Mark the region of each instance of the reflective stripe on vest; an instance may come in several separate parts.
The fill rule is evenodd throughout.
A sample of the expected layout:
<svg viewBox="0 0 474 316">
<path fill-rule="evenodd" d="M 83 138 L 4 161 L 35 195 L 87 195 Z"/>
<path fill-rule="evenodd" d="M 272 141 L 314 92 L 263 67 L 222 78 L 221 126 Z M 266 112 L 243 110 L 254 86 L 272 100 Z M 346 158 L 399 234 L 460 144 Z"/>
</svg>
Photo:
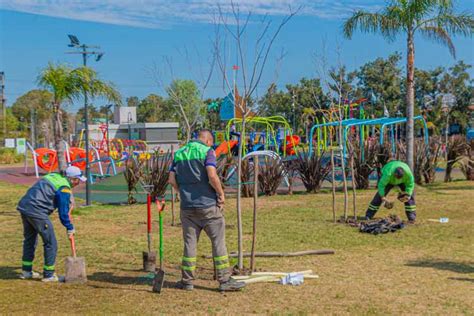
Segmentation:
<svg viewBox="0 0 474 316">
<path fill-rule="evenodd" d="M 196 160 L 205 161 L 208 151 L 212 148 L 207 146 L 199 141 L 190 141 L 187 145 L 176 151 L 174 158 L 174 162 L 177 163 L 181 161 L 185 161 Z"/>
<path fill-rule="evenodd" d="M 57 173 L 52 173 L 45 176 L 44 175 L 44 179 L 45 179 L 52 184 L 55 190 L 56 191 L 60 189 L 62 187 L 66 187 L 70 189 L 71 189 L 71 186 L 69 182 L 66 178 L 61 175 Z"/>
</svg>

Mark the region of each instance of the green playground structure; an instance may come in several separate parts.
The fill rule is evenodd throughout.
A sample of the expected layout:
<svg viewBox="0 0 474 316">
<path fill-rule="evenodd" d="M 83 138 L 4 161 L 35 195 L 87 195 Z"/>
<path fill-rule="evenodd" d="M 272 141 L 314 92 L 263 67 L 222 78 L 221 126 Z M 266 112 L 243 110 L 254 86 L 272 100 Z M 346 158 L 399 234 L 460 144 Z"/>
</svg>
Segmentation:
<svg viewBox="0 0 474 316">
<path fill-rule="evenodd" d="M 291 126 L 284 117 L 280 116 L 262 117 L 253 116 L 246 119 L 246 126 L 262 127 L 265 131 L 265 140 L 263 141 L 264 149 L 267 150 L 273 145 L 278 152 L 278 147 L 277 134 L 279 126 L 283 128 L 283 136 L 282 145 L 283 156 L 286 157 L 288 150 L 292 149 L 296 150 L 299 141 L 295 140 Z M 231 128 L 233 124 L 236 128 L 235 132 L 240 133 L 240 139 L 245 140 L 246 138 L 246 131 L 242 129 L 242 118 L 233 118 L 228 121 L 226 128 L 226 134 L 225 136 L 227 140 L 231 140 Z M 244 145 L 244 156 L 247 152 L 247 148 Z M 287 137 L 289 138 L 289 142 L 287 141 Z"/>
</svg>

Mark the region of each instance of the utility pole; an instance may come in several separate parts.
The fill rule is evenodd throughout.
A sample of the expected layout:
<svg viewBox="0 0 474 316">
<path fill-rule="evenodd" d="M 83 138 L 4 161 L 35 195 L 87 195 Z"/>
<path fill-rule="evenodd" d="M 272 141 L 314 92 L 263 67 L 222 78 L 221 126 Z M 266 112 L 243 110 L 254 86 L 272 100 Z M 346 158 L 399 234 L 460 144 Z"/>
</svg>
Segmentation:
<svg viewBox="0 0 474 316">
<path fill-rule="evenodd" d="M 89 153 L 89 138 L 88 105 L 88 97 L 87 92 L 88 91 L 84 90 L 84 118 L 85 126 L 84 130 L 85 134 L 86 168 L 86 205 L 89 206 L 91 205 L 91 190 L 90 186 L 91 178 L 90 168 Z M 99 46 L 92 46 L 84 44 L 81 45 L 79 41 L 76 36 L 72 35 L 68 35 L 71 43 L 67 46 L 80 49 L 80 51 L 76 52 L 67 52 L 73 54 L 81 54 L 83 58 L 83 66 L 86 67 L 87 65 L 87 59 L 89 55 L 96 55 L 96 61 L 99 61 L 102 57 L 104 53 L 96 51 L 90 51 L 87 49 L 95 48 L 99 49 Z"/>
<path fill-rule="evenodd" d="M 4 94 L 4 87 L 5 89 L 4 81 L 5 75 L 3 71 L 1 71 L 0 74 L 0 100 L 1 106 L 2 124 L 3 138 L 5 139 L 7 135 L 6 134 L 7 131 L 6 126 L 6 104 Z"/>
<path fill-rule="evenodd" d="M 293 119 L 293 134 L 297 133 L 296 132 L 296 120 L 295 105 L 295 101 L 296 97 L 294 89 L 292 92 L 292 103 Z"/>
</svg>

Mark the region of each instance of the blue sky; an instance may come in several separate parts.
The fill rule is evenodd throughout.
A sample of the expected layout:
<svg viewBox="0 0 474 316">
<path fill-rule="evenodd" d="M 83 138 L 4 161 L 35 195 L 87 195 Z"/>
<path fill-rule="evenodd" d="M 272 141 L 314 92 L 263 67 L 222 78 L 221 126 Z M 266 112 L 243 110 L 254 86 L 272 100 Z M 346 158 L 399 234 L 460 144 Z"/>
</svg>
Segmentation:
<svg viewBox="0 0 474 316">
<path fill-rule="evenodd" d="M 66 62 L 73 66 L 79 66 L 81 62 L 79 55 L 65 54 L 69 51 L 67 34 L 75 34 L 83 43 L 100 45 L 105 54 L 101 62 L 89 61 L 89 65 L 98 71 L 103 79 L 113 82 L 118 87 L 124 98 L 131 96 L 144 97 L 151 93 L 164 94 L 163 88 L 174 78 L 201 80 L 207 72 L 214 35 L 213 14 L 216 10 L 216 0 L 165 1 L 161 0 L 111 0 L 91 1 L 41 0 L 0 0 L 0 70 L 5 71 L 7 104 L 11 106 L 16 98 L 36 87 L 36 76 L 50 62 Z M 257 91 L 259 95 L 263 94 L 269 83 L 276 81 L 281 88 L 287 83 L 295 83 L 302 77 L 318 77 L 317 56 L 326 56 L 329 65 L 335 65 L 339 58 L 350 70 L 378 57 L 385 57 L 396 51 L 405 53 L 405 45 L 403 36 L 391 44 L 379 36 L 356 33 L 352 40 L 344 39 L 341 33 L 342 20 L 356 9 L 376 10 L 385 4 L 384 0 L 237 0 L 242 11 L 252 11 L 255 15 L 249 27 L 249 46 L 260 27 L 258 21 L 265 13 L 276 25 L 288 11 L 289 5 L 293 8 L 303 5 L 302 9 L 281 32 L 274 45 L 267 67 Z M 416 65 L 421 68 L 428 69 L 439 65 L 448 67 L 455 62 L 445 47 L 417 38 Z M 454 38 L 458 58 L 474 65 L 474 42 L 472 38 Z M 212 97 L 225 95 L 220 72 L 216 69 L 205 95 Z M 457 1 L 458 10 L 474 11 L 472 0 Z M 222 9 L 226 14 L 230 12 L 229 1 L 221 1 Z M 173 73 L 164 61 L 164 56 L 171 60 Z M 283 49 L 285 53 L 281 63 L 277 61 Z M 78 107 L 73 105 L 68 108 L 74 112 Z M 97 100 L 97 105 L 103 105 L 102 100 Z M 229 66 L 234 62 L 228 60 Z"/>
</svg>

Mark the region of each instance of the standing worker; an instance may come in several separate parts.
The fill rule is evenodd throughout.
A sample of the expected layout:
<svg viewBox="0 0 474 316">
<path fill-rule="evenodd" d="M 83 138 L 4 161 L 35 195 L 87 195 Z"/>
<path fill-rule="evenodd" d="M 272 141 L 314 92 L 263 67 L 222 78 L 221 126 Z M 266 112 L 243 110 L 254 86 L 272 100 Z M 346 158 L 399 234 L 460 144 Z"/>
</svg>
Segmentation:
<svg viewBox="0 0 474 316">
<path fill-rule="evenodd" d="M 181 202 L 180 216 L 183 230 L 184 250 L 182 261 L 182 280 L 177 283 L 178 288 L 186 290 L 193 290 L 194 272 L 196 268 L 196 253 L 197 243 L 201 232 L 203 229 L 211 240 L 214 263 L 217 270 L 220 291 L 238 291 L 246 285 L 242 282 L 236 282 L 230 279 L 229 259 L 225 243 L 225 222 L 223 214 L 223 208 L 225 200 L 224 193 L 221 183 L 216 171 L 216 159 L 215 152 L 211 148 L 214 142 L 212 134 L 209 130 L 204 129 L 199 132 L 198 139 L 190 141 L 187 145 L 176 151 L 170 171 L 169 182 L 180 194 Z"/>
<path fill-rule="evenodd" d="M 398 199 L 405 204 L 405 210 L 409 223 L 414 223 L 416 219 L 416 209 L 414 187 L 414 177 L 412 172 L 407 164 L 401 161 L 394 160 L 387 163 L 382 169 L 382 174 L 377 186 L 378 190 L 376 194 L 370 203 L 366 212 L 366 219 L 372 219 L 383 202 L 387 206 L 385 207 L 390 208 L 393 206 L 393 202 L 388 201 L 386 197 L 393 187 L 398 186 L 401 191 L 398 196 Z"/>
<path fill-rule="evenodd" d="M 78 167 L 71 166 L 66 169 L 64 175 L 57 173 L 51 173 L 47 175 L 33 185 L 19 202 L 17 209 L 21 214 L 23 225 L 23 229 L 24 239 L 23 244 L 22 273 L 19 278 L 26 279 L 40 278 L 39 273 L 32 271 L 38 234 L 42 237 L 44 248 L 44 269 L 42 282 L 57 282 L 61 279 L 55 274 L 55 263 L 57 252 L 57 242 L 52 223 L 48 217 L 57 207 L 61 224 L 67 229 L 68 238 L 74 234 L 74 227 L 70 220 L 70 203 L 72 196 L 72 188 L 76 187 L 79 183 L 87 180 Z"/>
</svg>

